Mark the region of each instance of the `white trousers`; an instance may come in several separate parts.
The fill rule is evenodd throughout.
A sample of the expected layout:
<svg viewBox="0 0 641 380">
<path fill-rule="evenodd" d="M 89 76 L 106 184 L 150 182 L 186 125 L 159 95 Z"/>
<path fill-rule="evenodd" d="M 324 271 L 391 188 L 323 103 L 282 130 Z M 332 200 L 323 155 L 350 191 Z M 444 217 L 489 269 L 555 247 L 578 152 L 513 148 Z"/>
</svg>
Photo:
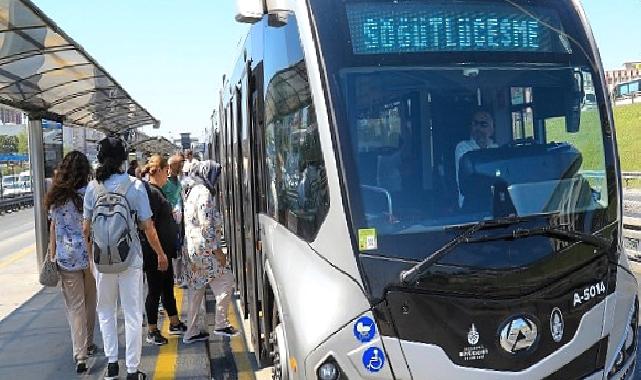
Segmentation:
<svg viewBox="0 0 641 380">
<path fill-rule="evenodd" d="M 143 291 L 143 272 L 141 268 L 129 268 L 125 271 L 117 274 L 96 273 L 97 293 L 97 310 L 104 346 L 105 354 L 110 362 L 118 362 L 118 336 L 117 321 L 118 295 L 120 299 L 125 321 L 126 353 L 126 366 L 129 373 L 137 372 L 141 360 L 143 309 L 144 302 Z"/>
<path fill-rule="evenodd" d="M 215 324 L 214 329 L 222 329 L 231 325 L 227 317 L 227 311 L 232 298 L 234 286 L 234 277 L 231 272 L 227 271 L 221 275 L 213 279 L 209 284 L 216 299 L 216 303 Z M 202 328 L 201 319 L 201 312 L 205 294 L 205 288 L 201 289 L 190 289 L 190 299 L 188 317 L 187 323 L 188 329 L 185 334 L 187 338 L 198 334 Z"/>
</svg>

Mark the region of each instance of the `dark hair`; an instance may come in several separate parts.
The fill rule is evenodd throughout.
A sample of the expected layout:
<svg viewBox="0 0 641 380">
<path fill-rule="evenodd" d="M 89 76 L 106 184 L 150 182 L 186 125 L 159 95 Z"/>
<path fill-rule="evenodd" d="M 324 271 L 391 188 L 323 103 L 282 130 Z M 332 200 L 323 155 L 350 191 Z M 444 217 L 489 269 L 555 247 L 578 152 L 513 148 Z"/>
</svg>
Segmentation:
<svg viewBox="0 0 641 380">
<path fill-rule="evenodd" d="M 82 197 L 78 194 L 78 190 L 88 185 L 88 180 L 91 169 L 90 164 L 86 156 L 82 153 L 78 151 L 72 151 L 67 154 L 56 168 L 51 187 L 45 197 L 45 206 L 47 210 L 53 207 L 63 207 L 70 199 L 78 211 L 82 213 Z"/>
<path fill-rule="evenodd" d="M 97 158 L 100 164 L 96 171 L 96 180 L 99 182 L 105 182 L 112 174 L 120 174 L 124 172 L 121 169 L 122 163 L 127 160 L 127 153 L 123 141 L 116 137 L 108 137 L 98 142 L 98 151 Z"/>
<path fill-rule="evenodd" d="M 96 169 L 96 180 L 99 182 L 103 182 L 107 180 L 112 174 L 119 174 L 123 173 L 121 167 L 123 161 L 118 158 L 110 157 L 106 157 L 102 161 L 100 166 Z"/>
</svg>

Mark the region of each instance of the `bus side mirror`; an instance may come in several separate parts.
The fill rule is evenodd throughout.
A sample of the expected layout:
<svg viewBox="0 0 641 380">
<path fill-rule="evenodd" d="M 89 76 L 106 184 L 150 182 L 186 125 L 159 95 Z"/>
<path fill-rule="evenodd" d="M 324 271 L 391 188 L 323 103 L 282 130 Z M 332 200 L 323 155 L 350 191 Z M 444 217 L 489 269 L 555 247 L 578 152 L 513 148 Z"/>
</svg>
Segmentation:
<svg viewBox="0 0 641 380">
<path fill-rule="evenodd" d="M 569 133 L 575 133 L 580 130 L 581 112 L 585 96 L 583 75 L 582 75 L 581 71 L 575 71 L 570 83 L 572 84 L 571 91 L 568 92 L 566 96 L 566 112 L 565 116 L 566 122 L 566 131 Z"/>
<path fill-rule="evenodd" d="M 569 101 L 567 106 L 567 110 L 566 114 L 565 119 L 566 132 L 571 133 L 575 133 L 579 132 L 580 128 L 581 116 L 581 99 L 574 96 Z"/>
<path fill-rule="evenodd" d="M 236 10 L 235 21 L 242 23 L 248 23 L 252 24 L 260 21 L 265 13 L 264 3 L 263 0 L 236 0 Z"/>
</svg>

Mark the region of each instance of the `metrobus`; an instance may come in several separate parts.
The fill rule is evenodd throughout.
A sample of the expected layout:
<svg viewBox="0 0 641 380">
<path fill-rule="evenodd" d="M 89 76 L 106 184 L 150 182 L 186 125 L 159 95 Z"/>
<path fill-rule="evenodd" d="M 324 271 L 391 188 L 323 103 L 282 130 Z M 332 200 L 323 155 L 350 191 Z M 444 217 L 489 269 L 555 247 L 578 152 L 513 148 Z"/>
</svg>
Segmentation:
<svg viewBox="0 0 641 380">
<path fill-rule="evenodd" d="M 24 171 L 18 174 L 18 182 L 21 194 L 28 194 L 32 193 L 32 187 L 31 172 L 29 171 Z"/>
<path fill-rule="evenodd" d="M 637 339 L 637 282 L 623 253 L 621 180 L 611 106 L 607 100 L 603 67 L 586 17 L 579 0 L 278 0 L 238 1 L 237 21 L 252 23 L 232 72 L 225 76 L 220 90 L 219 125 L 213 139 L 215 155 L 223 167 L 219 188 L 227 247 L 237 282 L 242 316 L 249 320 L 251 342 L 259 362 L 274 367 L 274 379 L 630 379 L 634 374 Z M 586 94 L 594 95 L 596 106 L 585 107 Z"/>
<path fill-rule="evenodd" d="M 1 183 L 2 189 L 2 195 L 5 197 L 15 197 L 21 194 L 21 190 L 19 182 L 19 177 L 16 175 L 8 175 L 2 177 Z"/>
</svg>

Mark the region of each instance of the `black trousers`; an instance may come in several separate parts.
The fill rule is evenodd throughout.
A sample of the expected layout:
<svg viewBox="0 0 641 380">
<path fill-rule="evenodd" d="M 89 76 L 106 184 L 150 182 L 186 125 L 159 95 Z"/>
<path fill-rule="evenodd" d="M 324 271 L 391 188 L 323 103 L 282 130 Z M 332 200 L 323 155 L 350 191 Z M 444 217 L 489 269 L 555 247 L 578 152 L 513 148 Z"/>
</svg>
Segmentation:
<svg viewBox="0 0 641 380">
<path fill-rule="evenodd" d="M 160 271 L 156 269 L 145 270 L 147 280 L 148 290 L 145 305 L 148 324 L 157 324 L 158 318 L 158 311 L 159 303 L 162 296 L 162 304 L 168 316 L 173 316 L 177 315 L 177 308 L 174 293 L 174 288 L 173 269 L 170 261 L 167 271 Z"/>
</svg>

